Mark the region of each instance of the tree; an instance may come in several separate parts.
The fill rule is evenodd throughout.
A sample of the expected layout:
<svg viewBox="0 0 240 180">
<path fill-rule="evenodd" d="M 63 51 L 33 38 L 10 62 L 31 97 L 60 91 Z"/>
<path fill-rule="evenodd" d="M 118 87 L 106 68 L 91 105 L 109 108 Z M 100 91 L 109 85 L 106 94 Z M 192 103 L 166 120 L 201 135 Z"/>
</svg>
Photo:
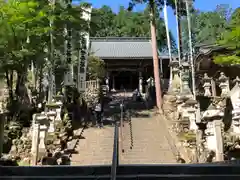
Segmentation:
<svg viewBox="0 0 240 180">
<path fill-rule="evenodd" d="M 47 0 L 42 1 L 30 0 L 32 1 L 22 0 L 7 0 L 9 1 L 0 0 L 0 11 L 1 15 L 0 22 L 1 27 L 0 28 L 0 67 L 1 73 L 4 73 L 8 87 L 10 103 L 11 105 L 15 102 L 29 106 L 30 104 L 28 89 L 27 85 L 28 83 L 28 69 L 32 62 L 41 71 L 36 71 L 36 77 L 39 77 L 40 83 L 41 86 L 41 78 L 44 71 L 51 65 L 54 69 L 58 67 L 56 62 L 61 62 L 60 64 L 65 65 L 62 51 L 63 47 L 63 30 L 66 20 L 70 22 L 73 28 L 77 31 L 86 29 L 86 22 L 79 17 L 82 12 L 81 8 L 76 7 L 66 10 L 61 1 L 57 1 L 54 6 L 54 11 L 52 11 L 52 7 L 50 7 Z M 56 51 L 54 52 L 56 56 L 50 62 L 43 59 L 51 55 L 44 50 L 50 48 L 50 39 L 49 37 L 50 31 L 53 31 L 54 37 L 54 43 Z M 19 111 L 18 106 L 12 106 L 12 110 Z M 49 24 L 50 20 L 54 21 L 53 25 L 50 29 Z M 16 86 L 14 84 L 16 78 Z"/>
<path fill-rule="evenodd" d="M 227 29 L 223 34 L 221 40 L 220 40 L 217 42 L 218 44 L 227 48 L 230 50 L 231 50 L 231 54 L 218 55 L 214 57 L 214 62 L 218 64 L 237 65 L 239 65 L 240 63 L 240 49 L 239 51 L 240 45 L 240 8 L 237 8 L 232 15 Z"/>
<path fill-rule="evenodd" d="M 147 8 L 142 12 L 134 12 L 128 11 L 122 6 L 119 7 L 119 11 L 117 14 L 112 11 L 110 7 L 106 6 L 102 6 L 104 7 L 97 9 L 93 9 L 91 27 L 91 36 L 100 37 L 114 36 L 119 37 L 150 37 L 151 33 L 150 34 L 149 17 L 149 8 Z M 156 35 L 157 33 L 157 39 L 158 47 L 161 51 L 167 48 L 166 32 L 164 25 L 165 26 L 163 19 L 160 17 L 160 13 L 156 8 L 156 17 L 158 17 L 156 20 L 157 30 Z M 173 49 L 176 49 L 176 44 L 173 36 L 170 31 L 170 35 Z"/>
<path fill-rule="evenodd" d="M 161 112 L 162 108 L 162 96 L 160 82 L 159 63 L 157 47 L 156 30 L 156 18 L 155 13 L 156 5 L 154 0 L 145 0 L 141 1 L 133 0 L 129 2 L 129 10 L 131 10 L 136 3 L 147 3 L 147 4 L 149 7 L 150 25 L 151 33 L 151 37 L 153 57 L 154 76 L 155 81 L 156 97 L 157 106 Z"/>
<path fill-rule="evenodd" d="M 93 56 L 89 56 L 88 59 L 88 68 L 87 73 L 88 79 L 95 79 L 99 78 L 100 79 L 104 78 L 105 74 L 105 65 L 104 61 L 97 57 Z"/>
<path fill-rule="evenodd" d="M 197 10 L 194 10 L 191 14 L 191 18 L 192 30 L 191 28 L 192 33 L 193 47 L 196 45 L 203 44 L 214 44 L 219 39 L 221 39 L 222 32 L 226 30 L 229 19 L 229 14 L 231 14 L 231 9 L 226 5 L 219 5 L 214 11 L 210 12 L 201 12 Z M 184 17 L 182 21 L 183 42 L 183 48 L 186 52 L 188 49 L 188 35 L 187 18 Z"/>
</svg>

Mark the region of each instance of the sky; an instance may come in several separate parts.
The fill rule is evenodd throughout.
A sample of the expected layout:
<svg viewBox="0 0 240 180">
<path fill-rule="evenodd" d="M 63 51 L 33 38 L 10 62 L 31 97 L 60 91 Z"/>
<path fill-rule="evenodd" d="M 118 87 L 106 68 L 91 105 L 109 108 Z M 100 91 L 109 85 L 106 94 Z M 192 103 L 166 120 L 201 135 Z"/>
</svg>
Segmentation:
<svg viewBox="0 0 240 180">
<path fill-rule="evenodd" d="M 237 9 L 235 8 L 240 7 L 240 0 L 195 0 L 194 6 L 195 8 L 200 10 L 201 11 L 213 11 L 216 7 L 217 5 L 224 4 L 228 4 L 233 9 Z M 106 5 L 110 6 L 113 10 L 114 12 L 118 12 L 120 4 L 121 5 L 127 7 L 128 7 L 128 4 L 129 0 L 87 0 L 84 2 L 88 2 L 92 4 L 94 8 L 98 8 L 102 6 L 102 5 Z M 171 8 L 168 8 L 168 22 L 169 28 L 172 32 L 175 38 L 177 37 L 176 26 L 176 20 L 172 11 Z M 135 8 L 135 11 L 141 11 L 144 9 L 144 5 L 140 5 Z M 78 0 L 74 0 L 76 1 Z"/>
</svg>

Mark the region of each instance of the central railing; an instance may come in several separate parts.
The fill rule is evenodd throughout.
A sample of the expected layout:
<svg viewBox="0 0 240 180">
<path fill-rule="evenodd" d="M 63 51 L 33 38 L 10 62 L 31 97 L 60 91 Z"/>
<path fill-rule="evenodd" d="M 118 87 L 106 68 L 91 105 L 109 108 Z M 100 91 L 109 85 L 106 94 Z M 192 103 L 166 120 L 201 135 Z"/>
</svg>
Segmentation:
<svg viewBox="0 0 240 180">
<path fill-rule="evenodd" d="M 117 169 L 119 165 L 119 153 L 118 155 L 119 151 L 119 133 L 118 124 L 116 121 L 115 126 L 114 137 L 113 152 L 112 160 L 111 173 L 111 180 L 116 180 L 117 170 Z"/>
</svg>

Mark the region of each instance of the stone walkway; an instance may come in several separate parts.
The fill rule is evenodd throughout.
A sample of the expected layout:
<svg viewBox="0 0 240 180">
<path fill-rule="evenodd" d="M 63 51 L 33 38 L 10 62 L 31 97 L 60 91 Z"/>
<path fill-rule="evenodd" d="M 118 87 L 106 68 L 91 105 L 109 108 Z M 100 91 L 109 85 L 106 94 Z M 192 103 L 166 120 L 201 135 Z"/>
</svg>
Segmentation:
<svg viewBox="0 0 240 180">
<path fill-rule="evenodd" d="M 128 124 L 125 124 L 123 130 L 124 137 L 123 140 L 124 154 L 123 152 L 120 158 L 120 164 L 163 164 L 176 163 L 176 157 L 175 152 L 173 148 L 170 144 L 170 138 L 168 134 L 167 129 L 161 122 L 160 116 L 153 115 L 153 113 L 143 113 L 139 116 L 145 116 L 149 115 L 151 117 L 144 117 L 132 118 L 133 147 L 134 148 L 130 149 L 130 129 Z"/>
<path fill-rule="evenodd" d="M 114 127 L 106 127 L 106 126 L 102 129 L 101 129 L 90 127 L 91 128 L 85 130 L 83 134 L 83 135 L 85 139 L 80 139 L 79 144 L 78 144 L 76 149 L 78 152 L 78 154 L 73 154 L 71 160 L 71 165 L 102 165 L 107 164 L 107 165 L 111 164 L 113 151 L 114 131 Z"/>
<path fill-rule="evenodd" d="M 168 132 L 168 128 L 166 127 L 165 123 L 161 123 L 160 117 L 149 111 L 141 111 L 137 117 L 132 117 L 133 148 L 130 149 L 131 142 L 130 137 L 130 130 L 129 125 L 126 121 L 123 130 L 123 147 L 125 151 L 124 153 L 121 153 L 121 141 L 119 148 L 120 149 L 119 156 L 119 164 L 157 164 L 176 163 L 176 155 L 175 153 L 176 149 L 170 145 L 171 138 Z M 72 161 L 72 165 L 110 165 L 112 160 L 114 135 L 114 127 L 106 126 L 102 129 L 100 129 L 91 127 L 85 130 L 83 135 L 86 139 L 80 139 L 79 143 L 77 147 L 78 154 L 73 154 L 71 159 Z"/>
</svg>

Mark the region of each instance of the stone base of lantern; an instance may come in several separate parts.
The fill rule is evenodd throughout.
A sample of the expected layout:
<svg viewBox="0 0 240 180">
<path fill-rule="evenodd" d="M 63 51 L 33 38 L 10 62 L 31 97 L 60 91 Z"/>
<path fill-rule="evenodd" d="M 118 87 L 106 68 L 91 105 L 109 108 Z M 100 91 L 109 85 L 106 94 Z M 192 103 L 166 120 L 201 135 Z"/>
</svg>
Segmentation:
<svg viewBox="0 0 240 180">
<path fill-rule="evenodd" d="M 54 122 L 51 122 L 49 127 L 48 132 L 51 133 L 55 132 L 55 126 Z"/>
<path fill-rule="evenodd" d="M 176 110 L 177 112 L 176 105 L 176 99 L 177 99 L 175 95 L 166 94 L 165 96 L 164 94 L 163 101 L 163 111 L 165 115 L 168 119 L 174 120 L 178 117 L 177 116 Z"/>
</svg>

